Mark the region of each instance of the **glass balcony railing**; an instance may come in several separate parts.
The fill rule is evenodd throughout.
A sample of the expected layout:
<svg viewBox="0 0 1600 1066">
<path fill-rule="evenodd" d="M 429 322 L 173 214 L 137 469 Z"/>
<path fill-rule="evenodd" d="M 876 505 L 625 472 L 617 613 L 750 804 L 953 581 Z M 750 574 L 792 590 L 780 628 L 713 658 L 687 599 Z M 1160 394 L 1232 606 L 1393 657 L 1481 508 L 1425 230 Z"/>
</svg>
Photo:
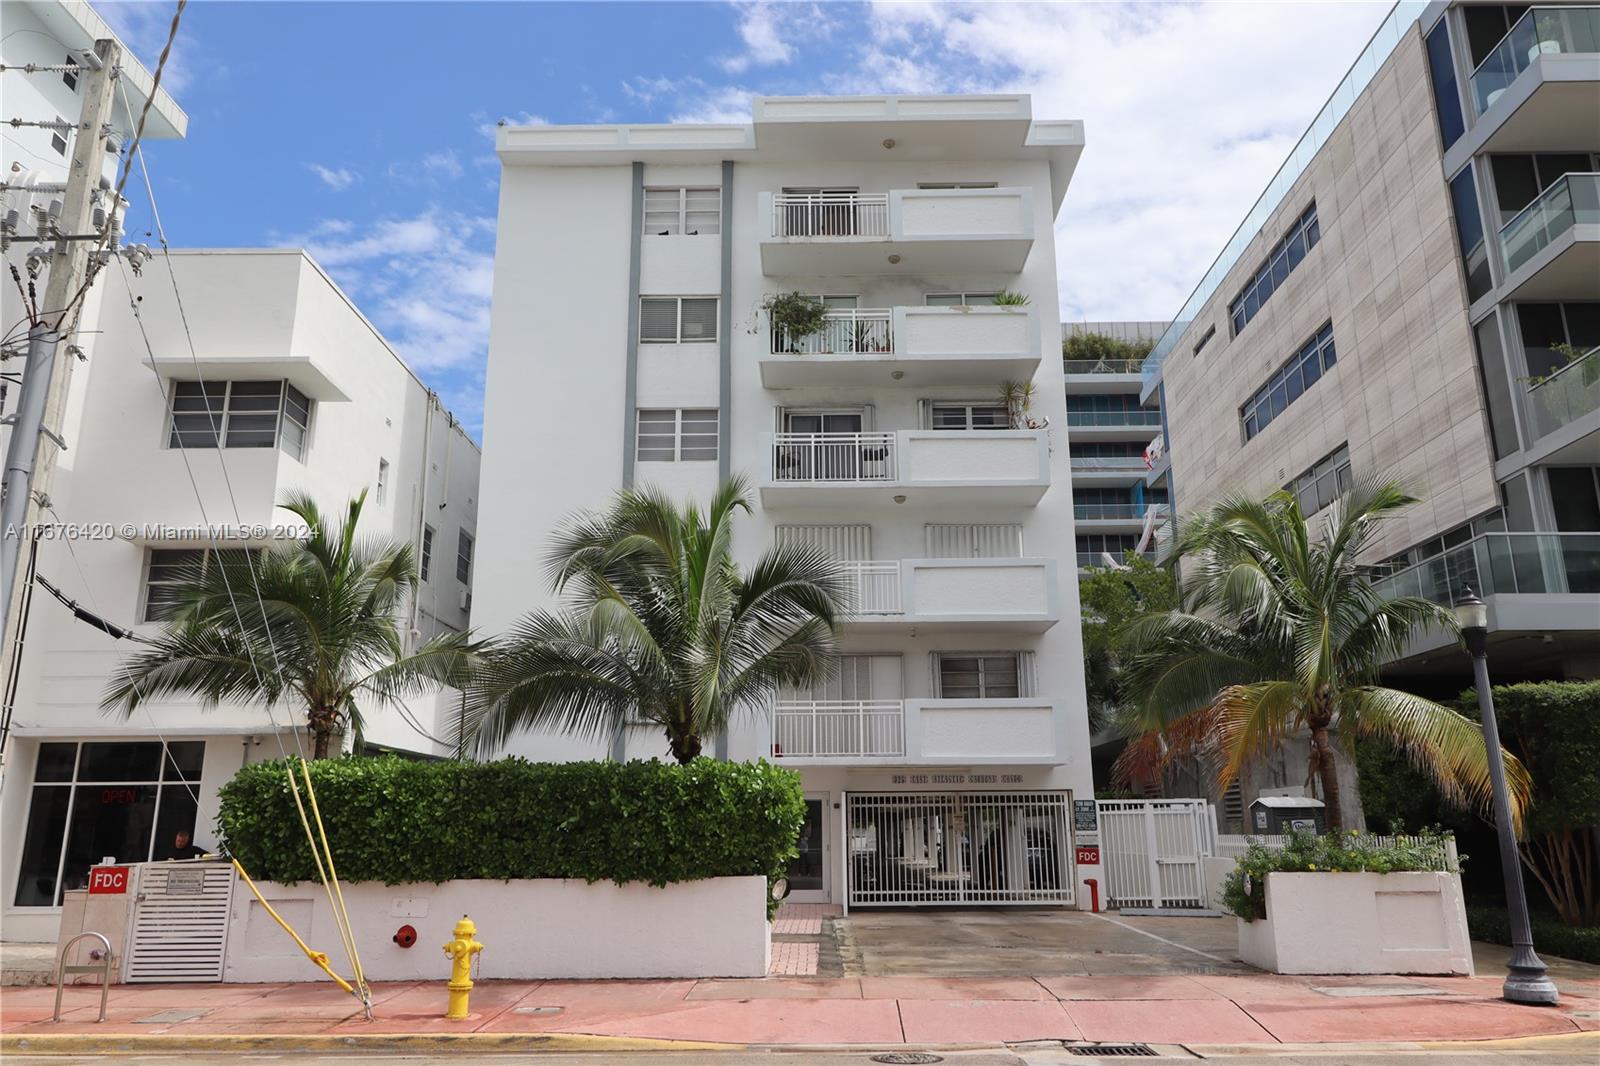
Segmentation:
<svg viewBox="0 0 1600 1066">
<path fill-rule="evenodd" d="M 1536 7 L 1529 9 L 1478 67 L 1471 77 L 1473 95 L 1480 114 L 1488 110 L 1502 93 L 1542 54 L 1600 52 L 1600 6 L 1579 7 Z"/>
<path fill-rule="evenodd" d="M 1539 439 L 1600 408 L 1600 346 L 1593 349 L 1531 386 L 1527 393 L 1529 409 L 1535 439 Z"/>
<path fill-rule="evenodd" d="M 1138 503 L 1129 502 L 1125 503 L 1074 503 L 1075 518 L 1082 520 L 1126 520 L 1141 519 L 1151 510 L 1164 510 L 1167 505 L 1163 502 L 1153 502 Z"/>
<path fill-rule="evenodd" d="M 1487 533 L 1372 583 L 1375 591 L 1384 598 L 1418 596 L 1443 604 L 1452 604 L 1468 585 L 1480 595 L 1559 593 L 1600 593 L 1600 533 Z"/>
<path fill-rule="evenodd" d="M 1081 470 L 1099 470 L 1118 471 L 1147 469 L 1148 464 L 1141 456 L 1082 456 L 1072 455 L 1070 461 L 1071 468 Z"/>
<path fill-rule="evenodd" d="M 1076 411 L 1068 410 L 1067 415 L 1067 426 L 1104 427 L 1141 426 L 1159 426 L 1161 418 L 1160 412 L 1147 410 L 1112 411 Z"/>
<path fill-rule="evenodd" d="M 1141 357 L 1136 359 L 1064 359 L 1064 372 L 1069 375 L 1096 374 L 1139 374 L 1145 360 Z"/>
<path fill-rule="evenodd" d="M 1508 273 L 1514 272 L 1544 248 L 1577 225 L 1600 225 L 1600 173 L 1570 173 L 1561 177 L 1500 229 L 1500 239 Z"/>
</svg>

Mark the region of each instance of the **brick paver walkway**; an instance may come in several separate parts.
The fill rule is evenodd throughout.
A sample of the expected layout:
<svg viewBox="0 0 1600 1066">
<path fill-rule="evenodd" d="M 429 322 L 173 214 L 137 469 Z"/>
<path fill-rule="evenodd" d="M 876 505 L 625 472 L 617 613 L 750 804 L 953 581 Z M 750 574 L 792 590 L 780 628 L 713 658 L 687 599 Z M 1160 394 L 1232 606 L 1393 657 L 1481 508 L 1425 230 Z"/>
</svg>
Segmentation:
<svg viewBox="0 0 1600 1066">
<path fill-rule="evenodd" d="M 842 908 L 836 905 L 795 903 L 783 903 L 773 923 L 773 948 L 769 974 L 783 976 L 814 976 L 818 974 L 822 945 L 829 937 L 825 922 L 842 914 Z"/>
</svg>

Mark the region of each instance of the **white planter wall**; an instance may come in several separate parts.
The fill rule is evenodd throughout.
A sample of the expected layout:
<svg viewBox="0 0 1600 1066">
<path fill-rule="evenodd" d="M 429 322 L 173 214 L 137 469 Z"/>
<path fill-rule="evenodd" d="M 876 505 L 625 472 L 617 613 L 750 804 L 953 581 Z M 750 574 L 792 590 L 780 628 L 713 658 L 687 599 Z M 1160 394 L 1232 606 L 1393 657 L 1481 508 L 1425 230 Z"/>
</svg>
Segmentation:
<svg viewBox="0 0 1600 1066">
<path fill-rule="evenodd" d="M 656 888 L 645 884 L 548 879 L 509 881 L 465 880 L 434 884 L 341 884 L 367 980 L 447 979 L 451 967 L 442 949 L 463 913 L 477 923 L 477 939 L 485 945 L 475 976 L 483 979 L 733 977 L 764 977 L 771 957 L 765 877 L 723 877 Z M 234 894 L 224 981 L 241 983 L 326 980 L 242 884 Z M 314 950 L 325 951 L 338 973 L 350 975 L 324 889 L 316 884 L 257 883 L 261 893 Z M 418 942 L 407 950 L 392 940 L 400 926 L 414 926 Z"/>
<path fill-rule="evenodd" d="M 1459 874 L 1431 872 L 1397 873 L 1268 873 L 1265 890 L 1267 918 L 1251 922 L 1239 921 L 1239 954 L 1243 961 L 1269 971 L 1287 974 L 1395 974 L 1474 975 L 1472 957 Z"/>
</svg>

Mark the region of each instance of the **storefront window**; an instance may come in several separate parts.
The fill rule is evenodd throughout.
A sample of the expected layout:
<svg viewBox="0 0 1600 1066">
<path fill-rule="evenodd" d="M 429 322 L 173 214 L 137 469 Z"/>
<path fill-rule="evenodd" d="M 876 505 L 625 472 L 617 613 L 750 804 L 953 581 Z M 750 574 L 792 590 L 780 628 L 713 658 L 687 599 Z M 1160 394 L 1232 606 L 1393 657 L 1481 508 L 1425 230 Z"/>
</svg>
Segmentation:
<svg viewBox="0 0 1600 1066">
<path fill-rule="evenodd" d="M 137 862 L 171 857 L 177 832 L 195 829 L 196 801 L 205 748 L 203 741 L 149 742 L 46 742 L 39 749 L 15 898 L 16 906 L 59 906 L 63 890 L 85 887 L 89 867 L 109 857 L 118 862 Z"/>
</svg>

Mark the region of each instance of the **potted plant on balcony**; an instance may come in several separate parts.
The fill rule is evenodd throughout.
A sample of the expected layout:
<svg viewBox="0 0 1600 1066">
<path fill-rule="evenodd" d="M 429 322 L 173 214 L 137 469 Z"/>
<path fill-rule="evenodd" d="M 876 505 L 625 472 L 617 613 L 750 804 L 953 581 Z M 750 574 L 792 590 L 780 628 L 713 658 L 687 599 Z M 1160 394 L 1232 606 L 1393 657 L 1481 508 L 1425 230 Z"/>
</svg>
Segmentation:
<svg viewBox="0 0 1600 1066">
<path fill-rule="evenodd" d="M 1222 885 L 1221 903 L 1237 917 L 1240 959 L 1271 972 L 1307 974 L 1410 973 L 1473 975 L 1472 960 L 1460 879 L 1460 861 L 1451 838 L 1433 829 L 1412 837 L 1383 838 L 1360 835 L 1356 830 L 1322 835 L 1292 830 L 1279 848 L 1254 839 Z"/>
<path fill-rule="evenodd" d="M 761 306 L 768 314 L 773 340 L 773 352 L 783 351 L 800 355 L 800 341 L 821 332 L 826 324 L 826 307 L 821 299 L 798 292 L 770 294 Z"/>
<path fill-rule="evenodd" d="M 1031 416 L 1032 401 L 1037 391 L 1032 381 L 1017 381 L 1009 380 L 1002 383 L 1000 391 L 1000 401 L 1007 410 L 1009 424 L 1011 429 L 1042 429 L 1048 427 L 1048 419 L 1041 418 L 1037 419 Z"/>
<path fill-rule="evenodd" d="M 1024 294 L 1013 292 L 1008 290 L 995 295 L 991 301 L 994 306 L 1011 308 L 1016 307 L 1024 307 L 1030 305 L 1030 298 Z"/>
</svg>

